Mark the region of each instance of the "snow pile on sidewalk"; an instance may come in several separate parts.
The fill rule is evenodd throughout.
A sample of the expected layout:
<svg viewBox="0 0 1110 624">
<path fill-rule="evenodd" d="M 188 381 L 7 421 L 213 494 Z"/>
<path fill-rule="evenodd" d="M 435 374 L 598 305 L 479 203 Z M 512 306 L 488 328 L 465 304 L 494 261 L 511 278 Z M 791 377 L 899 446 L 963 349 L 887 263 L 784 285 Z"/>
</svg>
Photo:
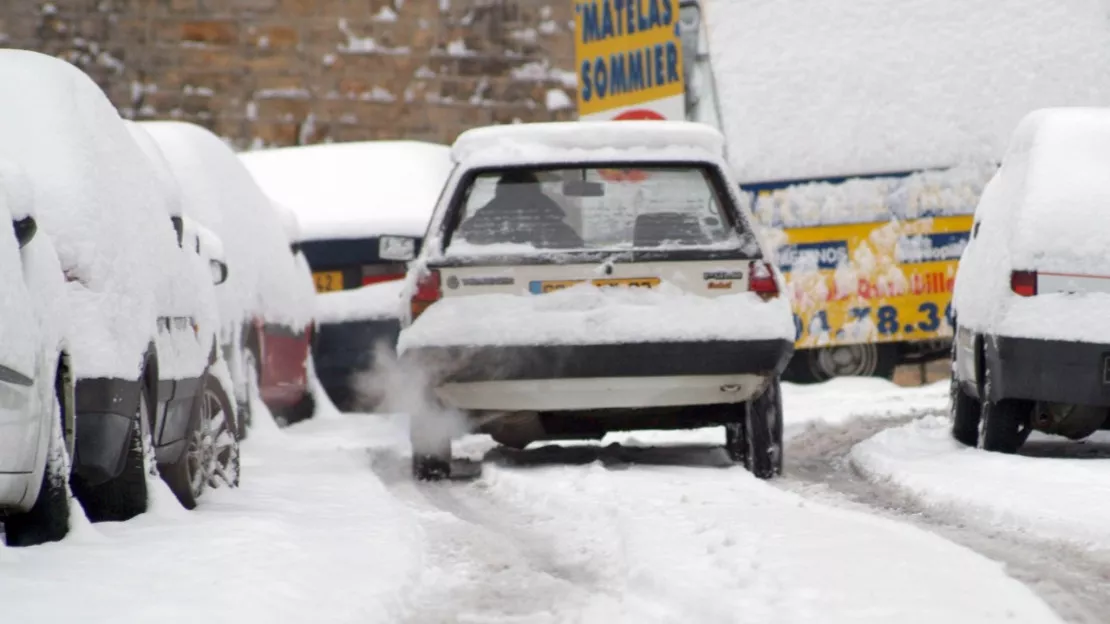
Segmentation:
<svg viewBox="0 0 1110 624">
<path fill-rule="evenodd" d="M 711 0 L 703 3 L 713 70 L 733 164 L 745 183 L 954 166 L 964 161 L 998 162 L 1010 132 L 1025 113 L 1047 105 L 1110 105 L 1110 76 L 1102 69 L 1110 65 L 1110 31 L 1101 2 L 1050 3 L 1039 0 L 908 0 L 898 2 L 831 0 L 816 3 L 805 0 Z"/>
<path fill-rule="evenodd" d="M 302 224 L 303 240 L 348 239 L 389 234 L 419 237 L 423 236 L 439 195 L 452 169 L 449 147 L 443 145 L 414 141 L 370 141 L 269 149 L 240 153 L 239 158 L 267 193 L 295 211 Z"/>
<path fill-rule="evenodd" d="M 871 479 L 884 482 L 904 490 L 925 505 L 983 526 L 1033 534 L 1043 539 L 1057 539 L 1089 548 L 1110 549 L 1107 521 L 1110 515 L 1110 452 L 1107 436 L 1099 433 L 1084 444 L 1034 433 L 1018 455 L 990 453 L 962 446 L 950 437 L 951 421 L 946 417 L 927 417 L 901 427 L 884 431 L 855 447 L 850 460 Z"/>
<path fill-rule="evenodd" d="M 666 284 L 656 289 L 601 289 L 586 283 L 539 296 L 495 294 L 445 298 L 433 305 L 401 333 L 397 352 L 424 346 L 575 344 L 613 344 L 625 342 L 773 339 L 793 340 L 795 331 L 788 298 L 781 297 L 765 302 L 753 293 L 740 293 L 709 298 L 686 293 Z"/>
</svg>

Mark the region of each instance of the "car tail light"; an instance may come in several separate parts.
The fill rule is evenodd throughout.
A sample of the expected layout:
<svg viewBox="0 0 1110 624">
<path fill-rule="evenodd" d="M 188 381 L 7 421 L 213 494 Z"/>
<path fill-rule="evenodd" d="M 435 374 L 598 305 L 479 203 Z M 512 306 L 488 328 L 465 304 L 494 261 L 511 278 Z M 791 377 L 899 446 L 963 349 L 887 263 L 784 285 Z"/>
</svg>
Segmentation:
<svg viewBox="0 0 1110 624">
<path fill-rule="evenodd" d="M 774 271 L 770 264 L 764 261 L 752 261 L 750 266 L 749 283 L 749 291 L 755 293 L 765 300 L 769 300 L 778 296 L 779 292 L 778 285 L 774 277 Z"/>
<path fill-rule="evenodd" d="M 440 299 L 442 295 L 440 280 L 440 273 L 436 270 L 428 270 L 425 274 L 419 277 L 416 290 L 410 302 L 411 308 L 411 320 L 414 320 L 429 307 Z"/>
<path fill-rule="evenodd" d="M 1024 297 L 1028 297 L 1037 295 L 1037 273 L 1029 271 L 1013 271 L 1011 275 L 1011 289 L 1017 294 Z"/>
</svg>

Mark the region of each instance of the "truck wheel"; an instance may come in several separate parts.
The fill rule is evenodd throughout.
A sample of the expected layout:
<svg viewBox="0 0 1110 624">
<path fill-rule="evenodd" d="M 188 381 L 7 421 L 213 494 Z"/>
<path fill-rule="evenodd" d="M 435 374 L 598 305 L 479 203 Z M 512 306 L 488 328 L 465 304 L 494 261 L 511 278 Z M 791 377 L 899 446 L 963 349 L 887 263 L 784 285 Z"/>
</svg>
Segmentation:
<svg viewBox="0 0 1110 624">
<path fill-rule="evenodd" d="M 747 469 L 758 479 L 769 479 L 782 473 L 783 463 L 783 435 L 781 389 L 779 380 L 775 377 L 761 394 L 744 404 L 743 437 L 748 443 L 743 460 Z M 737 450 L 731 450 L 730 455 L 737 456 Z M 726 426 L 726 440 L 728 430 Z M 738 441 L 738 437 L 732 436 Z"/>
<path fill-rule="evenodd" d="M 785 380 L 797 383 L 819 383 L 838 377 L 850 376 L 879 377 L 892 380 L 897 361 L 897 350 L 893 345 L 869 343 L 863 343 L 829 347 L 798 349 L 784 375 Z"/>
<path fill-rule="evenodd" d="M 1013 454 L 1022 446 L 1031 431 L 1032 403 L 1024 400 L 1004 399 L 995 402 L 988 399 L 982 402 L 978 436 L 978 447 L 987 451 Z M 989 389 L 983 393 L 989 398 Z"/>
<path fill-rule="evenodd" d="M 148 502 L 148 489 L 146 480 L 144 427 L 142 423 L 149 422 L 151 407 L 150 390 L 145 382 L 146 378 L 145 370 L 141 380 L 137 412 L 131 423 L 131 434 L 123 472 L 118 476 L 100 485 L 89 485 L 76 478 L 73 483 L 74 493 L 92 522 L 111 521 L 126 521 L 146 511 Z"/>
<path fill-rule="evenodd" d="M 4 521 L 7 546 L 29 546 L 62 540 L 68 534 L 70 513 L 68 484 L 69 470 L 63 433 L 65 419 L 64 410 L 64 397 L 55 397 L 50 440 L 46 464 L 38 497 L 31 509 L 26 512 L 9 516 Z"/>
</svg>

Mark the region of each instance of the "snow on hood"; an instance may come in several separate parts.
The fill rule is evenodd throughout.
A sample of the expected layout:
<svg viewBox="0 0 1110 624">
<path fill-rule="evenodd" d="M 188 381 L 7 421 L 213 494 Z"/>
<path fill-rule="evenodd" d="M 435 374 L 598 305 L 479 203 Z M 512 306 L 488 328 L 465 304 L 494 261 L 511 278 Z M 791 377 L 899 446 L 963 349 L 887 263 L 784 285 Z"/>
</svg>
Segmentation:
<svg viewBox="0 0 1110 624">
<path fill-rule="evenodd" d="M 312 319 L 312 301 L 313 289 L 310 277 L 300 270 L 289 248 L 289 240 L 280 218 L 275 212 L 270 199 L 259 187 L 232 150 L 214 134 L 199 126 L 182 122 L 142 122 L 142 126 L 149 132 L 170 164 L 184 194 L 184 212 L 209 228 L 223 241 L 229 270 L 228 280 L 217 289 L 221 318 L 226 327 L 234 327 L 255 318 L 296 328 L 305 327 Z"/>
<path fill-rule="evenodd" d="M 703 0 L 712 66 L 731 158 L 742 183 L 947 167 L 964 161 L 997 162 L 1003 154 L 1009 133 L 1025 113 L 1044 106 L 1110 104 L 1110 27 L 1105 18 L 1104 2 L 1044 2 L 1040 0 L 824 0 Z"/>
<path fill-rule="evenodd" d="M 303 240 L 349 239 L 389 234 L 419 237 L 424 235 L 429 219 L 452 166 L 447 146 L 414 141 L 368 141 L 270 149 L 241 153 L 239 157 L 270 196 L 295 212 L 301 224 Z"/>
<path fill-rule="evenodd" d="M 584 284 L 551 293 L 531 296 L 495 294 L 445 298 L 432 305 L 401 333 L 397 352 L 424 346 L 587 344 L 772 339 L 794 340 L 795 330 L 788 296 L 765 302 L 753 293 L 739 293 L 710 298 L 690 294 L 666 284 L 656 290 L 604 289 Z"/>
<path fill-rule="evenodd" d="M 0 102 L 0 159 L 19 163 L 34 186 L 34 210 L 41 232 L 52 240 L 63 269 L 72 277 L 63 306 L 68 340 L 76 372 L 83 377 L 100 376 L 133 378 L 138 375 L 141 357 L 156 334 L 156 317 L 188 314 L 188 310 L 174 309 L 175 302 L 159 298 L 162 282 L 180 269 L 175 236 L 169 218 L 168 200 L 158 182 L 158 173 L 130 135 L 104 93 L 79 69 L 59 59 L 28 51 L 4 50 L 0 52 L 0 81 L 20 88 L 9 89 Z"/>
<path fill-rule="evenodd" d="M 1105 173 L 1110 167 L 1110 109 L 1045 109 L 1027 115 L 1016 129 L 1002 165 L 985 189 L 974 216 L 978 234 L 972 237 L 961 259 L 952 298 L 959 324 L 989 333 L 1050 339 L 1110 341 L 1110 328 L 1103 321 L 1110 312 L 1110 294 L 1090 293 L 1075 295 L 1055 294 L 1021 297 L 1011 292 L 1010 277 L 1013 270 L 1034 270 L 1086 275 L 1110 275 L 1110 212 L 1110 180 Z"/>
</svg>

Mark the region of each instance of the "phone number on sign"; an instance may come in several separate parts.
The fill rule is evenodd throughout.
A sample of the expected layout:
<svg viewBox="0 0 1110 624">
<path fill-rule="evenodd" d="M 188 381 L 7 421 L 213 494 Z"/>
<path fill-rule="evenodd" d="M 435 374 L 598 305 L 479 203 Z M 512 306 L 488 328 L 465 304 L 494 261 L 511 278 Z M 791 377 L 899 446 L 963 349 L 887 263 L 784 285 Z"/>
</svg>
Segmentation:
<svg viewBox="0 0 1110 624">
<path fill-rule="evenodd" d="M 849 308 L 846 323 L 859 327 L 873 326 L 880 336 L 889 336 L 899 334 L 930 333 L 938 331 L 943 324 L 950 329 L 952 325 L 950 302 L 941 310 L 938 304 L 931 302 L 925 302 L 918 305 L 916 314 L 911 315 L 907 314 L 901 318 L 897 307 L 890 305 L 876 307 L 868 306 L 860 306 Z M 845 329 L 839 328 L 834 331 L 830 326 L 827 310 L 819 310 L 811 315 L 808 320 L 797 314 L 793 315 L 797 341 L 807 335 L 814 337 L 827 336 L 844 337 Z"/>
</svg>

